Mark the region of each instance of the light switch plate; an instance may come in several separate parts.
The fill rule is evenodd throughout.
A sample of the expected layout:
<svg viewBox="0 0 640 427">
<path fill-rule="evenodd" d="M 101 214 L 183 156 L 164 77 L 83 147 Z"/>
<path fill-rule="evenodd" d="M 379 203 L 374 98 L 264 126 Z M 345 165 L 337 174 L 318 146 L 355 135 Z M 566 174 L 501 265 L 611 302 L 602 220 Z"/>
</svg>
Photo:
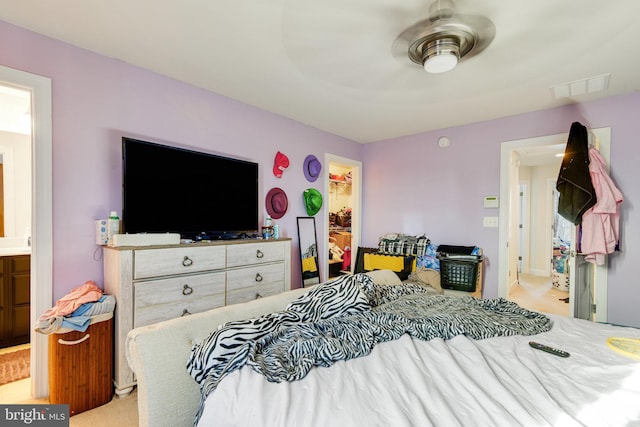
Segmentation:
<svg viewBox="0 0 640 427">
<path fill-rule="evenodd" d="M 497 228 L 499 223 L 499 217 L 495 216 L 485 216 L 483 219 L 483 227 L 492 228 Z"/>
<path fill-rule="evenodd" d="M 484 200 L 483 207 L 486 208 L 498 208 L 499 206 L 499 197 L 497 196 L 484 196 Z"/>
</svg>

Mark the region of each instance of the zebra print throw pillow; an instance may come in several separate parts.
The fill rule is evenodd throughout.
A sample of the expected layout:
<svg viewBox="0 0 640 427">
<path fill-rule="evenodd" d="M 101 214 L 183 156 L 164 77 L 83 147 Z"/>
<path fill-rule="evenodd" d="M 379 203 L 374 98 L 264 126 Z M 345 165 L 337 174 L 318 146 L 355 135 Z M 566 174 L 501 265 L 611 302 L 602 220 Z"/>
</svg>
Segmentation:
<svg viewBox="0 0 640 427">
<path fill-rule="evenodd" d="M 374 285 L 373 292 L 370 298 L 370 307 L 376 307 L 398 299 L 403 296 L 413 294 L 436 294 L 435 290 L 420 285 L 415 283 L 403 283 L 399 285 L 389 286 L 384 286 Z"/>
<path fill-rule="evenodd" d="M 373 280 L 364 273 L 352 275 L 343 275 L 334 280 L 323 283 L 288 305 L 285 310 L 300 313 L 303 322 L 313 322 L 334 317 L 340 315 L 352 314 L 370 310 L 369 297 L 373 292 L 374 286 Z"/>
</svg>

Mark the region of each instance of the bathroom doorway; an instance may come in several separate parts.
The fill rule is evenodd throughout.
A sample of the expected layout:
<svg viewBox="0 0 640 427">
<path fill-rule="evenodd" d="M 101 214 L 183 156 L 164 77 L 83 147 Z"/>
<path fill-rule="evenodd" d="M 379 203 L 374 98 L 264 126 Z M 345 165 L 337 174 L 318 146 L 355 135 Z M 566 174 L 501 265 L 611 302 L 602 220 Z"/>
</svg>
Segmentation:
<svg viewBox="0 0 640 427">
<path fill-rule="evenodd" d="M 31 202 L 33 207 L 30 225 L 31 238 L 30 287 L 30 323 L 34 325 L 39 315 L 51 307 L 53 297 L 52 282 L 53 247 L 52 240 L 52 129 L 51 96 L 51 79 L 0 65 L 0 85 L 26 91 L 30 94 L 31 153 L 33 157 L 31 161 Z M 47 337 L 41 334 L 36 334 L 31 327 L 30 340 L 31 349 L 30 364 L 30 397 L 40 398 L 48 395 Z"/>
</svg>

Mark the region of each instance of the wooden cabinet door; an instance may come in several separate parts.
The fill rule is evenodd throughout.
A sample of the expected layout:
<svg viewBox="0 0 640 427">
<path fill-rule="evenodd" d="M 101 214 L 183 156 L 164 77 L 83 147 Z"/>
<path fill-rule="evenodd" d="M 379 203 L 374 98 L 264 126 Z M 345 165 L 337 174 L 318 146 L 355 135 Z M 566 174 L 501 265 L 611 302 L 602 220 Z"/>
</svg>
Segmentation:
<svg viewBox="0 0 640 427">
<path fill-rule="evenodd" d="M 0 300 L 0 347 L 3 348 L 28 343 L 30 338 L 30 255 L 21 255 L 1 257 Z"/>
</svg>

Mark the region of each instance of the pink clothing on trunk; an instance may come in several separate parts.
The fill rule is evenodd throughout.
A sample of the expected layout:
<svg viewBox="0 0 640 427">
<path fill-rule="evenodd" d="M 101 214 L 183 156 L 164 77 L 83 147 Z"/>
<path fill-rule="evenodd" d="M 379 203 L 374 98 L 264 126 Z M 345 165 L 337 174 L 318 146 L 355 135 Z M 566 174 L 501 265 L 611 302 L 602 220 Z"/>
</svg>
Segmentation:
<svg viewBox="0 0 640 427">
<path fill-rule="evenodd" d="M 40 316 L 39 321 L 46 320 L 58 316 L 65 316 L 72 313 L 84 303 L 98 301 L 101 297 L 103 293 L 101 289 L 92 281 L 88 281 L 72 290 L 66 295 L 57 301 L 55 306 Z"/>
<path fill-rule="evenodd" d="M 590 163 L 589 167 L 591 178 L 597 197 L 597 203 L 585 212 L 582 218 L 582 229 L 581 252 L 586 255 L 585 260 L 600 265 L 604 264 L 605 255 L 614 252 L 619 240 L 619 206 L 623 201 L 622 194 L 607 173 L 606 164 L 599 151 L 594 148 L 589 148 L 589 155 Z"/>
</svg>

